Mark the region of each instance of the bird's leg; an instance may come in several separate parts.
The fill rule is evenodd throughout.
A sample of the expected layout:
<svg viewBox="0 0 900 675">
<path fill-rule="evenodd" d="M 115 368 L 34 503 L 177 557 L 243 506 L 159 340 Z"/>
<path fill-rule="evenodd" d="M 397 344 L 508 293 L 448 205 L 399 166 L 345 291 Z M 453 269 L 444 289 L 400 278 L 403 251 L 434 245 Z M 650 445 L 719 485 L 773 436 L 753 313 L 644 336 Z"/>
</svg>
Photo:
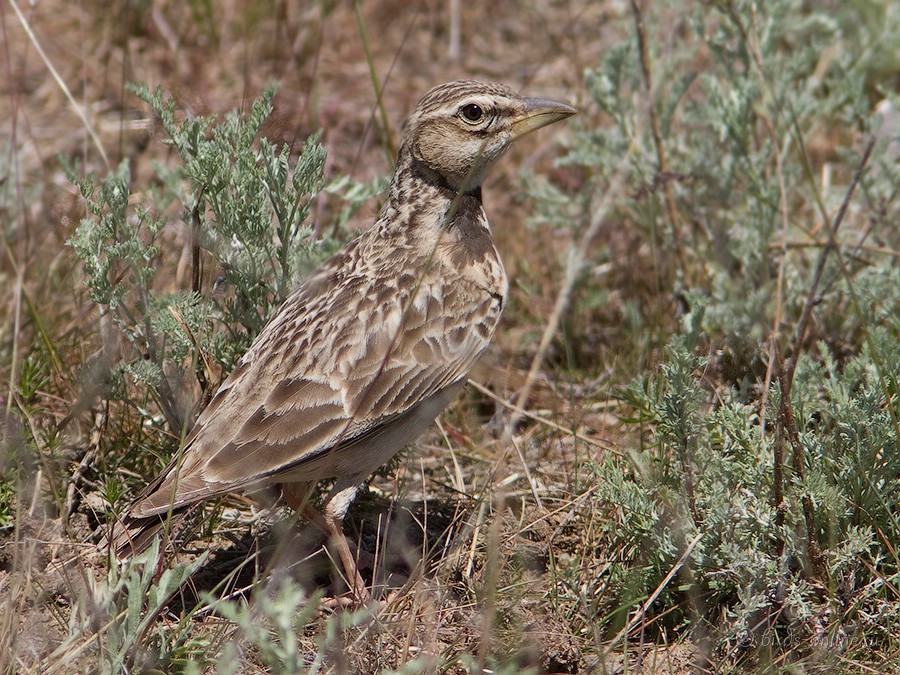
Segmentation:
<svg viewBox="0 0 900 675">
<path fill-rule="evenodd" d="M 350 588 L 354 603 L 363 604 L 370 600 L 370 595 L 360 574 L 354 557 L 342 528 L 342 522 L 340 518 L 326 507 L 324 514 L 308 504 L 304 504 L 300 510 L 302 516 L 328 536 L 329 542 L 336 548 L 346 575 L 346 580 Z"/>
<path fill-rule="evenodd" d="M 370 595 L 359 572 L 357 562 L 351 551 L 342 527 L 342 520 L 330 513 L 327 506 L 323 517 L 331 539 L 338 551 L 355 601 L 359 604 L 367 603 L 370 599 Z"/>
<path fill-rule="evenodd" d="M 363 580 L 359 573 L 357 564 L 342 528 L 342 515 L 358 488 L 346 488 L 329 498 L 323 513 L 319 511 L 310 504 L 308 486 L 304 484 L 296 485 L 287 484 L 282 487 L 282 493 L 287 505 L 325 534 L 332 545 L 337 549 L 354 602 L 361 604 L 368 601 L 370 596 Z"/>
</svg>

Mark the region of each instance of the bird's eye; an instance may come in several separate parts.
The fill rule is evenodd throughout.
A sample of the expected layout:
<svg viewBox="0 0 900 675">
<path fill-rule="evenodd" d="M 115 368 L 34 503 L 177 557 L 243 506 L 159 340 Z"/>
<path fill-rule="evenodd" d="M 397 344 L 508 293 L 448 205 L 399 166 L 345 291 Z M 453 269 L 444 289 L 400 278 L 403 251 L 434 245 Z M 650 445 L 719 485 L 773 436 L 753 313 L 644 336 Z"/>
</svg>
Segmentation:
<svg viewBox="0 0 900 675">
<path fill-rule="evenodd" d="M 461 107 L 460 114 L 465 121 L 472 123 L 479 122 L 482 118 L 484 114 L 483 110 L 478 104 L 471 103 Z"/>
</svg>

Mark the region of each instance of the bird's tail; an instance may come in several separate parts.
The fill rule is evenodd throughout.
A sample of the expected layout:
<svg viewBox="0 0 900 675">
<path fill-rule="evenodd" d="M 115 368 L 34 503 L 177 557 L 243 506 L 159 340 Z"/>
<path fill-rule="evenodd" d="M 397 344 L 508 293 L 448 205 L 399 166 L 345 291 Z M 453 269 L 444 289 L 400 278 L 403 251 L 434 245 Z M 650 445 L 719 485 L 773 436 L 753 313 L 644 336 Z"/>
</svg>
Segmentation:
<svg viewBox="0 0 900 675">
<path fill-rule="evenodd" d="M 176 510 L 169 513 L 144 517 L 135 517 L 127 513 L 118 519 L 104 538 L 101 545 L 114 554 L 119 561 L 126 561 L 146 550 L 157 535 L 163 539 L 161 550 L 170 547 L 172 542 L 182 529 L 182 521 L 193 509 L 188 507 Z"/>
</svg>

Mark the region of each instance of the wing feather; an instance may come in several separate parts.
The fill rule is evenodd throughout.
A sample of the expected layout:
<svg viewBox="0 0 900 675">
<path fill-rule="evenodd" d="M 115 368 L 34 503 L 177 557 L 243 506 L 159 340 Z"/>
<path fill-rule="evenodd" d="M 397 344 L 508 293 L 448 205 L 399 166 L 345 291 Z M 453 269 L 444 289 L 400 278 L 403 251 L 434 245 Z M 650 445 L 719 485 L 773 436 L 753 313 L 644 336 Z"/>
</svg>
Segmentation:
<svg viewBox="0 0 900 675">
<path fill-rule="evenodd" d="M 328 277 L 327 268 L 302 285 L 268 324 L 201 416 L 188 437 L 180 469 L 174 462 L 131 508 L 135 516 L 147 516 L 226 492 L 282 479 L 288 473 L 292 480 L 312 480 L 355 472 L 361 481 L 401 447 L 376 449 L 371 460 L 343 450 L 368 442 L 408 442 L 425 428 L 446 402 L 441 391 L 457 392 L 473 363 L 487 345 L 501 310 L 497 299 L 463 278 L 451 284 L 434 269 L 418 284 L 397 285 L 392 274 L 374 275 L 364 269 L 348 278 L 346 259 Z M 388 433 L 393 426 L 407 434 Z M 488 323 L 487 332 L 475 326 Z M 355 254 L 352 246 L 343 256 Z"/>
</svg>

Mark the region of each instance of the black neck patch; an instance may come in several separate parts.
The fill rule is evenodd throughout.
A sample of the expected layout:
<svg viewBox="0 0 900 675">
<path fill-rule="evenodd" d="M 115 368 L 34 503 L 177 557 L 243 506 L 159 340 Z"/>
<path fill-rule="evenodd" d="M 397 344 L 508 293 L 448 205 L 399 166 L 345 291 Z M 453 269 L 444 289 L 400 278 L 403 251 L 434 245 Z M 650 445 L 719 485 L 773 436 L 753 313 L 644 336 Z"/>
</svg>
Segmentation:
<svg viewBox="0 0 900 675">
<path fill-rule="evenodd" d="M 413 156 L 411 158 L 410 171 L 415 178 L 439 189 L 445 197 L 452 200 L 461 197 L 473 197 L 481 204 L 482 189 L 480 185 L 464 192 L 460 192 L 452 187 L 446 178 L 438 172 L 428 167 L 425 163 Z"/>
<path fill-rule="evenodd" d="M 494 253 L 494 244 L 485 220 L 485 216 L 481 201 L 480 188 L 477 195 L 472 194 L 458 195 L 452 200 L 445 219 L 445 227 L 455 234 L 459 243 L 458 254 L 474 262 L 479 261 Z M 456 264 L 462 263 L 460 258 Z"/>
</svg>

